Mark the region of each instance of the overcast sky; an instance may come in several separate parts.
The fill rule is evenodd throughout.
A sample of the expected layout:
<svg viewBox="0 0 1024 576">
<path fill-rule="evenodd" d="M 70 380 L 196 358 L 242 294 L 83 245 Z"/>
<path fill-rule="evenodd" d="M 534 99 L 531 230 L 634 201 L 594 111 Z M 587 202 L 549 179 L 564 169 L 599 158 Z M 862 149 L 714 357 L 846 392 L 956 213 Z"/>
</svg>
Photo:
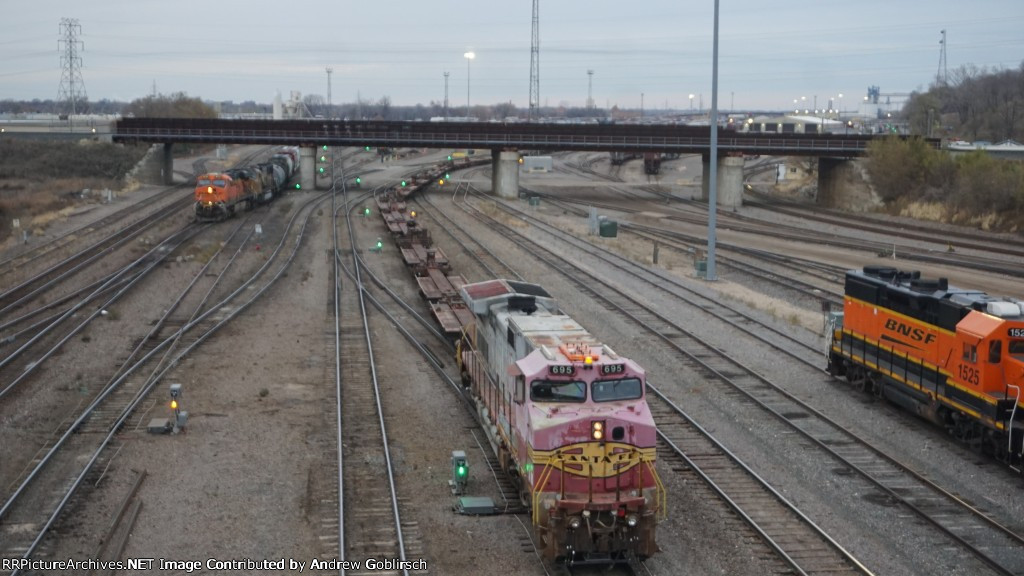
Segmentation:
<svg viewBox="0 0 1024 576">
<path fill-rule="evenodd" d="M 240 0 L 6 0 L 0 26 L 0 99 L 56 99 L 62 71 L 58 46 L 60 18 L 76 18 L 81 26 L 83 77 L 88 98 L 130 100 L 152 93 L 184 92 L 202 99 L 271 102 L 277 92 L 327 95 L 327 66 L 332 67 L 332 103 L 389 98 L 395 106 L 444 101 L 446 72 L 450 107 L 465 107 L 467 96 L 467 49 L 477 54 L 470 66 L 470 99 L 474 105 L 509 101 L 522 108 L 528 104 L 531 38 L 531 1 L 375 0 L 355 2 Z M 854 108 L 873 84 L 885 94 L 927 89 L 939 70 L 941 30 L 947 30 L 947 61 L 950 72 L 963 65 L 1017 69 L 1024 58 L 1024 0 L 877 0 L 800 2 L 753 0 L 720 1 L 719 109 L 789 109 L 794 99 L 805 98 L 801 107 L 826 107 L 831 96 L 837 107 Z M 592 91 L 596 105 L 640 108 L 642 93 L 644 110 L 691 106 L 711 106 L 713 1 L 651 0 L 635 3 L 619 0 L 540 0 L 540 104 L 585 106 L 588 90 L 588 70 L 593 70 Z"/>
</svg>

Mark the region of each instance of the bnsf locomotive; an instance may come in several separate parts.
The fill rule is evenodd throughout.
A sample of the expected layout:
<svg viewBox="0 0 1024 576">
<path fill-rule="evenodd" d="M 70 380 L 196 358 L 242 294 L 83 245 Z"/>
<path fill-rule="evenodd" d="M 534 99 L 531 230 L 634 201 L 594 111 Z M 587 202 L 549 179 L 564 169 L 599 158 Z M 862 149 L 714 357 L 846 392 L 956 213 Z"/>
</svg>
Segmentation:
<svg viewBox="0 0 1024 576">
<path fill-rule="evenodd" d="M 554 299 L 539 285 L 507 280 L 492 280 L 461 286 L 460 294 L 475 318 L 459 345 L 458 359 L 464 381 L 470 385 L 481 419 L 502 465 L 518 481 L 522 502 L 530 508 L 544 558 L 571 564 L 621 562 L 648 557 L 656 552 L 655 527 L 665 513 L 665 490 L 655 470 L 656 427 L 645 399 L 645 373 L 642 367 L 603 344 L 570 317 L 561 313 Z"/>
<path fill-rule="evenodd" d="M 195 190 L 195 212 L 197 221 L 216 221 L 223 220 L 233 215 L 239 205 L 243 204 L 250 209 L 256 205 L 269 202 L 284 191 L 286 185 L 298 169 L 299 148 L 285 147 L 275 154 L 266 162 L 243 168 L 201 175 L 197 178 Z"/>
<path fill-rule="evenodd" d="M 868 266 L 846 273 L 843 313 L 834 318 L 828 355 L 828 369 L 835 376 L 845 375 L 850 382 L 911 410 L 945 427 L 954 436 L 1021 471 L 1024 406 L 1024 301 L 993 297 L 981 291 L 951 287 L 946 279 L 923 280 L 918 272 L 903 272 L 890 267 Z"/>
</svg>

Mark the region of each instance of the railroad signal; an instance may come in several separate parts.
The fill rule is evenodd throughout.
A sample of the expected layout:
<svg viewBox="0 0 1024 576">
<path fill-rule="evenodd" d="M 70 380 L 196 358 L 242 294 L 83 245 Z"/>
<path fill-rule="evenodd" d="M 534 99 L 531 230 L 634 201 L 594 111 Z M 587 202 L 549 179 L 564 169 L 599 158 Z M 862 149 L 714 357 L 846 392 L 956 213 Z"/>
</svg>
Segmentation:
<svg viewBox="0 0 1024 576">
<path fill-rule="evenodd" d="M 407 182 L 404 180 L 401 181 L 401 186 L 404 187 L 407 185 Z"/>
<path fill-rule="evenodd" d="M 447 156 L 447 161 L 452 161 L 452 156 L 450 155 Z"/>
<path fill-rule="evenodd" d="M 322 150 L 327 151 L 328 149 L 328 145 L 324 144 L 322 147 Z"/>
<path fill-rule="evenodd" d="M 297 190 L 301 189 L 301 185 L 300 183 L 296 183 L 295 185 L 295 189 Z"/>
<path fill-rule="evenodd" d="M 439 185 L 443 186 L 445 182 L 446 181 L 442 178 L 443 179 L 439 179 L 438 182 Z"/>
<path fill-rule="evenodd" d="M 468 480 L 468 466 L 465 452 L 461 450 L 454 450 L 451 454 L 451 462 L 452 478 L 449 482 L 453 494 L 460 494 L 464 493 Z"/>
<path fill-rule="evenodd" d="M 365 151 L 370 151 L 371 149 L 371 147 L 369 146 L 365 146 Z"/>
<path fill-rule="evenodd" d="M 182 395 L 182 389 L 181 384 L 172 384 L 170 387 L 170 397 L 171 395 L 170 407 L 173 413 L 173 421 L 172 432 L 177 433 L 184 428 L 188 418 L 188 412 L 180 409 L 179 399 Z"/>
<path fill-rule="evenodd" d="M 355 184 L 358 188 L 361 184 L 361 177 L 358 177 L 358 175 L 355 179 Z"/>
<path fill-rule="evenodd" d="M 370 215 L 371 211 L 369 207 L 364 207 L 363 214 L 364 217 L 368 217 Z"/>
</svg>

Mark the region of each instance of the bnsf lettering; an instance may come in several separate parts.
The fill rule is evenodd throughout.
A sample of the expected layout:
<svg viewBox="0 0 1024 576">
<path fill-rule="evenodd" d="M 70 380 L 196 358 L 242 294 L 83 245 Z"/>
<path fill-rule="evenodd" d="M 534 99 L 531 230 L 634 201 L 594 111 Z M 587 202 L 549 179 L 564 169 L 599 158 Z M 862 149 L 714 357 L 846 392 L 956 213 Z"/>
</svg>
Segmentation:
<svg viewBox="0 0 1024 576">
<path fill-rule="evenodd" d="M 885 327 L 888 330 L 909 338 L 915 341 L 922 342 L 929 344 L 935 341 L 935 335 L 924 330 L 898 321 L 891 318 L 886 320 Z"/>
</svg>

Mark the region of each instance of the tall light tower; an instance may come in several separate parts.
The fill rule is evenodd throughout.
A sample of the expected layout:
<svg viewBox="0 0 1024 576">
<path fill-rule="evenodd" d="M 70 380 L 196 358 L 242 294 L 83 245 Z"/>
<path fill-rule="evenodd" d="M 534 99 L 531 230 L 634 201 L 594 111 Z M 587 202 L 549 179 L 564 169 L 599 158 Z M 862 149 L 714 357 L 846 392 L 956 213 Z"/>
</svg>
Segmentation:
<svg viewBox="0 0 1024 576">
<path fill-rule="evenodd" d="M 59 51 L 61 55 L 61 61 L 62 71 L 58 95 L 58 101 L 66 103 L 66 112 L 73 117 L 79 110 L 79 102 L 84 103 L 87 99 L 84 83 L 81 72 L 82 60 L 78 53 L 79 48 L 84 51 L 84 43 L 78 39 L 81 33 L 81 27 L 77 19 L 61 18 L 60 27 Z"/>
<path fill-rule="evenodd" d="M 445 71 L 444 74 L 445 89 L 444 94 L 444 116 L 446 123 L 448 120 L 449 94 L 448 86 L 449 76 L 449 72 Z"/>
<path fill-rule="evenodd" d="M 467 60 L 467 99 L 466 118 L 468 119 L 470 115 L 470 66 L 472 61 L 475 57 L 475 53 L 471 51 L 467 51 L 464 56 Z"/>
<path fill-rule="evenodd" d="M 531 61 L 530 64 L 530 86 L 528 118 L 532 120 L 539 107 L 539 4 L 539 0 L 533 0 L 532 11 Z"/>
<path fill-rule="evenodd" d="M 592 79 L 594 72 L 592 69 L 588 69 L 587 73 L 588 75 L 588 88 L 587 109 L 594 109 L 594 102 L 592 96 Z"/>
<path fill-rule="evenodd" d="M 325 68 L 327 75 L 328 82 L 327 87 L 327 104 L 328 118 L 332 117 L 331 88 L 331 76 L 333 72 L 333 68 L 329 66 Z"/>
<path fill-rule="evenodd" d="M 939 67 L 936 78 L 936 83 L 944 86 L 947 82 L 948 76 L 946 54 L 946 29 L 941 30 Z"/>
</svg>

